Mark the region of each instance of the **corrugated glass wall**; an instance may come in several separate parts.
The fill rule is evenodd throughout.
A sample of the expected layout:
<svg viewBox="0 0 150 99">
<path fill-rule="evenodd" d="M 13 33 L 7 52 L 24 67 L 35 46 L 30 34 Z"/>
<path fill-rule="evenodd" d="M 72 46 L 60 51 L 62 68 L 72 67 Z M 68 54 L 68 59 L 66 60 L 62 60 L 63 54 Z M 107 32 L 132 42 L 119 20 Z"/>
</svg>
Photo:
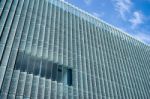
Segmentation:
<svg viewBox="0 0 150 99">
<path fill-rule="evenodd" d="M 131 37 L 110 25 L 93 17 L 87 13 L 65 2 L 57 0 L 0 0 L 0 99 L 30 99 L 28 98 L 39 99 L 150 99 L 150 94 L 150 47 Z"/>
</svg>

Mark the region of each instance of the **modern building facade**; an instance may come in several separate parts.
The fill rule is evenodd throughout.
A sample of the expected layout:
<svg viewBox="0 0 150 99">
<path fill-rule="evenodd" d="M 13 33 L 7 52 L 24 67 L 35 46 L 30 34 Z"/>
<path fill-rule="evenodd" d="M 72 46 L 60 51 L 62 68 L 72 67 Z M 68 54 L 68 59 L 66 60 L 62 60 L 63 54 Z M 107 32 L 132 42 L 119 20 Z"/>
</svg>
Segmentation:
<svg viewBox="0 0 150 99">
<path fill-rule="evenodd" d="M 59 0 L 0 0 L 0 99 L 66 99 L 150 99 L 150 46 L 147 45 L 135 39 L 127 34 L 116 28 L 100 20 L 70 4 Z"/>
</svg>

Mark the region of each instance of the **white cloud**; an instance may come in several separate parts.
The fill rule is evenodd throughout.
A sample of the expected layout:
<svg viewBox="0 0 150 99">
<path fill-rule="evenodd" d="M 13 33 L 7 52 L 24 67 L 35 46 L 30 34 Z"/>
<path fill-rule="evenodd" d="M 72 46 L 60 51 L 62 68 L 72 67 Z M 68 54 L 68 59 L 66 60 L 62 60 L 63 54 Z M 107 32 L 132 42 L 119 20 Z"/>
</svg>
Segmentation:
<svg viewBox="0 0 150 99">
<path fill-rule="evenodd" d="M 139 34 L 135 34 L 132 36 L 139 40 L 148 44 L 150 44 L 150 35 L 142 33 L 137 33 Z"/>
<path fill-rule="evenodd" d="M 139 25 L 140 24 L 144 23 L 143 22 L 144 17 L 142 13 L 138 11 L 135 11 L 133 14 L 133 18 L 128 21 L 131 23 L 133 28 Z"/>
<path fill-rule="evenodd" d="M 91 4 L 92 0 L 84 0 L 84 1 L 87 5 Z"/>
<path fill-rule="evenodd" d="M 105 14 L 104 13 L 100 13 L 94 12 L 92 14 L 96 17 L 100 18 L 101 17 Z"/>
<path fill-rule="evenodd" d="M 115 9 L 118 13 L 119 12 L 120 15 L 123 20 L 126 21 L 130 22 L 132 25 L 131 29 L 132 28 L 134 28 L 139 25 L 143 23 L 145 17 L 144 16 L 140 11 L 136 11 L 133 9 L 134 5 L 132 1 L 131 3 L 131 0 L 113 0 L 115 3 Z M 131 12 L 132 11 L 134 12 Z"/>
<path fill-rule="evenodd" d="M 132 4 L 131 0 L 113 0 L 115 3 L 115 9 L 118 13 L 119 11 L 120 16 L 125 20 L 126 18 L 125 17 L 127 12 L 130 12 Z"/>
</svg>

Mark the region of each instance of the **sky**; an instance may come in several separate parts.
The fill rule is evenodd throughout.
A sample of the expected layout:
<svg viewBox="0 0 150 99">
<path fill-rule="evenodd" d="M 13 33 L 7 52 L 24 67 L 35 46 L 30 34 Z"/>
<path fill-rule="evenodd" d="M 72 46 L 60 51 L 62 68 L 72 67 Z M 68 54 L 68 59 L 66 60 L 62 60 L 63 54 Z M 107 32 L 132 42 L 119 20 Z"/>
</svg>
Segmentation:
<svg viewBox="0 0 150 99">
<path fill-rule="evenodd" d="M 62 0 L 68 2 L 82 9 L 97 17 L 114 26 L 117 27 L 133 36 L 135 38 L 145 43 L 150 45 L 150 0 Z"/>
</svg>

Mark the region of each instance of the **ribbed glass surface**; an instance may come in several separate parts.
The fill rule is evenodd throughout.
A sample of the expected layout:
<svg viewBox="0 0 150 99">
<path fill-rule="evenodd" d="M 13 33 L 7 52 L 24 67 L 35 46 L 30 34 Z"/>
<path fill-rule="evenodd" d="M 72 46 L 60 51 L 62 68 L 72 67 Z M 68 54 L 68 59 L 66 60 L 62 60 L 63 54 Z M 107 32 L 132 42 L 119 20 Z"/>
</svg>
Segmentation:
<svg viewBox="0 0 150 99">
<path fill-rule="evenodd" d="M 65 2 L 58 0 L 0 0 L 0 99 L 41 99 L 150 99 L 150 46 L 147 45 L 135 39 L 112 26 L 108 25 L 108 24 L 93 17 L 87 13 Z"/>
</svg>

